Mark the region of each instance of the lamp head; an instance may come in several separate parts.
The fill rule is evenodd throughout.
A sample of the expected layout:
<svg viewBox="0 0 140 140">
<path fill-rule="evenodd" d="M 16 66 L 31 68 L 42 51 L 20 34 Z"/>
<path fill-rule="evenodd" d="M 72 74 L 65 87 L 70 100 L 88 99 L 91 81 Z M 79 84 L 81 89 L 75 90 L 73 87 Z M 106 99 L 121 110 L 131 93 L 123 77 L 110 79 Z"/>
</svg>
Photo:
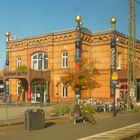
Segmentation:
<svg viewBox="0 0 140 140">
<path fill-rule="evenodd" d="M 120 71 L 121 69 L 121 67 L 119 65 L 117 68 L 117 71 Z"/>
</svg>

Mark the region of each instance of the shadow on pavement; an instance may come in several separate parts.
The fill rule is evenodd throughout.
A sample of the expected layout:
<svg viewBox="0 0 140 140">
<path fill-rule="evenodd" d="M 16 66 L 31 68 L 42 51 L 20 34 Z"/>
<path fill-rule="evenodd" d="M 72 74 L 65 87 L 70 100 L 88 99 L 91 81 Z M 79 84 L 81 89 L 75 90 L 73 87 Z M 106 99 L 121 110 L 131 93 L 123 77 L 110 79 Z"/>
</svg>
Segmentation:
<svg viewBox="0 0 140 140">
<path fill-rule="evenodd" d="M 45 128 L 49 127 L 55 124 L 55 122 L 49 122 L 45 123 Z"/>
</svg>

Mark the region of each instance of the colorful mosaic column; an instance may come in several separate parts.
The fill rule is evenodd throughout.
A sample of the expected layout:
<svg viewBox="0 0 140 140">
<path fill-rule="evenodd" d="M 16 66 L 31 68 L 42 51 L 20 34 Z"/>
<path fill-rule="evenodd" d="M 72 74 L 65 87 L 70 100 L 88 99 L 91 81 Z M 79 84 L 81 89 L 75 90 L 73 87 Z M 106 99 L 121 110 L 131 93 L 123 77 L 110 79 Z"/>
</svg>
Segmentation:
<svg viewBox="0 0 140 140">
<path fill-rule="evenodd" d="M 6 60 L 5 64 L 6 70 L 9 70 L 9 52 L 8 43 L 10 40 L 10 32 L 6 32 L 5 34 L 6 38 Z M 9 80 L 8 78 L 5 82 L 5 92 L 9 97 Z"/>
<path fill-rule="evenodd" d="M 113 115 L 115 118 L 116 114 L 116 104 L 115 100 L 116 96 L 116 85 L 118 82 L 118 78 L 116 68 L 116 39 L 114 31 L 115 33 L 115 25 L 117 21 L 116 20 L 113 16 L 110 21 L 112 26 L 112 31 L 111 46 L 111 73 L 110 71 L 111 75 L 111 94 L 113 98 Z"/>
<path fill-rule="evenodd" d="M 6 32 L 5 34 L 6 38 L 6 64 L 5 62 L 6 66 L 9 66 L 9 49 L 7 44 L 10 40 L 10 32 Z"/>
<path fill-rule="evenodd" d="M 76 23 L 77 21 L 76 31 L 76 35 L 75 50 L 75 69 L 77 73 L 80 72 L 80 65 L 81 55 L 82 47 L 81 32 L 81 20 L 82 20 L 80 16 L 77 16 L 75 19 Z M 78 99 L 79 99 L 81 95 L 81 91 L 79 90 L 75 92 L 75 98 Z"/>
</svg>

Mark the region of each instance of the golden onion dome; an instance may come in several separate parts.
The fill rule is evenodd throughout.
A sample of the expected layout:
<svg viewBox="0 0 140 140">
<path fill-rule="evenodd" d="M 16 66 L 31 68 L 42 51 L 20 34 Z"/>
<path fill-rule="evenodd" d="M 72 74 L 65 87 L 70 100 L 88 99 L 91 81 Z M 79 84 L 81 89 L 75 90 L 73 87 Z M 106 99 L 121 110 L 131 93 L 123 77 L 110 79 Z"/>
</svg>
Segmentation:
<svg viewBox="0 0 140 140">
<path fill-rule="evenodd" d="M 82 20 L 81 16 L 76 16 L 75 21 L 78 23 L 80 23 Z"/>
<path fill-rule="evenodd" d="M 111 24 L 115 24 L 117 21 L 115 17 L 112 17 L 110 20 Z"/>
<path fill-rule="evenodd" d="M 8 37 L 10 36 L 10 32 L 5 32 L 5 36 Z"/>
</svg>

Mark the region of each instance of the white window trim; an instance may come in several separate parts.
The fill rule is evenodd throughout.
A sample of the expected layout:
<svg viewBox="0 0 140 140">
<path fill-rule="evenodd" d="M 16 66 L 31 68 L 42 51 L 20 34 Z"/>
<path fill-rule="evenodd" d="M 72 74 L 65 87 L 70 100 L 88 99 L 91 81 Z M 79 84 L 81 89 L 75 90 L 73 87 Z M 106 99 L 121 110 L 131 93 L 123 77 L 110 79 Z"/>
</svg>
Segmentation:
<svg viewBox="0 0 140 140">
<path fill-rule="evenodd" d="M 67 51 L 62 51 L 62 68 L 67 68 L 68 66 L 68 53 Z M 67 55 L 65 55 L 63 54 L 67 54 Z"/>
<path fill-rule="evenodd" d="M 20 96 L 21 92 L 21 81 L 17 81 L 17 95 Z M 20 91 L 19 89 L 20 87 Z M 19 92 L 20 92 L 20 93 L 19 94 Z"/>
<path fill-rule="evenodd" d="M 49 57 L 45 58 L 44 59 L 44 55 L 47 54 L 47 57 L 48 55 L 48 53 L 42 52 L 37 52 L 37 53 L 31 56 L 31 68 L 35 70 L 40 70 L 39 67 L 39 60 L 42 59 L 42 70 L 47 70 L 48 68 L 48 58 Z M 32 63 L 36 61 L 37 62 L 36 67 L 32 65 L 34 64 Z M 46 69 L 44 63 L 45 65 L 45 63 L 45 60 L 47 60 L 47 67 Z M 39 58 L 38 54 L 39 55 L 40 54 L 42 54 L 42 58 Z M 36 56 L 36 54 L 37 56 L 36 60 L 35 58 L 33 62 L 33 59 L 33 57 Z"/>
<path fill-rule="evenodd" d="M 118 52 L 118 54 L 117 58 L 118 56 L 117 61 L 117 68 L 118 70 L 121 69 L 122 65 L 122 53 L 120 52 Z"/>
<path fill-rule="evenodd" d="M 18 67 L 22 65 L 22 61 L 21 56 L 17 56 L 17 67 Z"/>
<path fill-rule="evenodd" d="M 65 88 L 63 82 L 62 85 L 62 98 L 67 98 L 68 96 L 68 88 Z"/>
</svg>

